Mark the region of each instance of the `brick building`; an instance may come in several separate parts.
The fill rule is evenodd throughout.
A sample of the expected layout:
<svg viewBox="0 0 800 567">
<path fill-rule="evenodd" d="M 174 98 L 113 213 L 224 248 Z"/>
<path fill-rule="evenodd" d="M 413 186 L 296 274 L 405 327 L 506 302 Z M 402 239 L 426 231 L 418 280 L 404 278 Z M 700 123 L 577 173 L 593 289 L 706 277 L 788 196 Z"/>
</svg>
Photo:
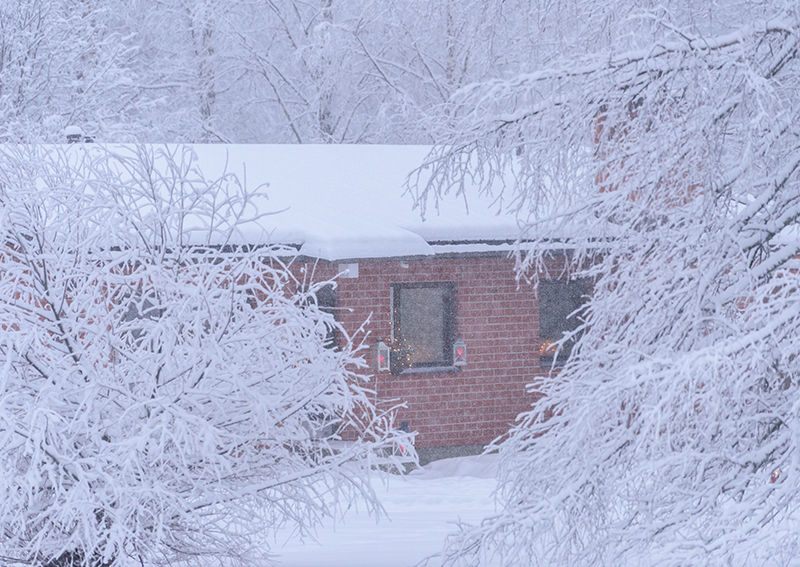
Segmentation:
<svg viewBox="0 0 800 567">
<path fill-rule="evenodd" d="M 399 400 L 408 405 L 398 413 L 397 421 L 417 433 L 416 444 L 418 449 L 461 446 L 466 450 L 488 443 L 508 430 L 517 415 L 528 408 L 532 400 L 525 387 L 541 374 L 539 350 L 537 299 L 529 284 L 517 285 L 511 259 L 505 254 L 466 254 L 441 257 L 373 259 L 349 264 L 351 270 L 357 265 L 358 277 L 338 277 L 329 305 L 335 305 L 336 318 L 353 334 L 367 319 L 370 368 L 374 375 L 374 386 L 379 400 Z M 378 340 L 393 348 L 392 355 L 402 350 L 397 347 L 400 332 L 411 333 L 406 342 L 412 351 L 420 350 L 419 341 L 427 343 L 424 355 L 412 354 L 410 368 L 389 363 L 379 370 Z M 316 263 L 314 272 L 318 278 L 335 275 L 345 264 Z M 466 365 L 454 365 L 453 344 L 462 341 L 466 351 Z M 413 329 L 415 309 L 418 317 L 428 324 L 423 329 Z M 412 329 L 405 329 L 403 317 L 412 318 Z"/>
<path fill-rule="evenodd" d="M 466 203 L 462 196 L 447 196 L 435 203 L 430 198 L 425 215 L 404 186 L 407 175 L 423 162 L 428 148 L 409 146 L 195 146 L 199 162 L 205 174 L 214 176 L 223 161 L 227 171 L 246 175 L 249 183 L 268 183 L 269 200 L 259 208 L 281 212 L 263 217 L 241 232 L 244 241 L 287 245 L 297 252 L 290 265 L 301 285 L 333 279 L 337 284 L 318 295 L 319 304 L 329 307 L 351 336 L 363 327 L 371 350 L 367 354 L 379 403 L 405 402 L 396 422 L 417 433 L 416 445 L 423 458 L 471 452 L 507 432 L 518 414 L 529 408 L 534 396 L 525 387 L 548 374 L 554 359 L 547 345 L 575 326 L 565 317 L 578 306 L 585 290 L 571 282 L 547 282 L 537 295 L 531 285 L 516 280 L 511 252 L 520 230 L 514 215 L 505 214 L 495 197 L 471 192 Z"/>
</svg>

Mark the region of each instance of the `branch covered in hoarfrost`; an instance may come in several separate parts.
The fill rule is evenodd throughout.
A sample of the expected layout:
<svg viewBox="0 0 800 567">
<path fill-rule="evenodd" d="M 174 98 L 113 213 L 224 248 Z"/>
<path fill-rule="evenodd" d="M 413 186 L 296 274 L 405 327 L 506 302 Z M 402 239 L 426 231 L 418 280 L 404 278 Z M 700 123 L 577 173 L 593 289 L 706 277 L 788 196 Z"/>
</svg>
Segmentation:
<svg viewBox="0 0 800 567">
<path fill-rule="evenodd" d="M 286 251 L 246 239 L 248 223 L 259 218 L 263 195 L 240 185 L 234 176 L 206 181 L 189 148 L 108 147 L 88 145 L 64 147 L 9 146 L 0 151 L 0 224 L 4 245 L 0 252 L 0 392 L 0 554 L 20 563 L 58 561 L 91 567 L 119 564 L 130 558 L 153 565 L 172 562 L 252 561 L 269 546 L 252 546 L 250 541 L 289 521 L 304 533 L 348 498 L 364 496 L 376 512 L 380 510 L 368 477 L 379 453 L 392 453 L 408 436 L 392 427 L 392 412 L 378 412 L 366 387 L 359 338 L 344 336 L 336 349 L 325 344 L 335 320 L 316 306 L 312 292 L 304 292 L 280 257 Z"/>
<path fill-rule="evenodd" d="M 501 513 L 451 538 L 443 556 L 447 565 L 482 565 L 493 557 L 504 565 L 599 566 L 643 564 L 664 566 L 792 563 L 800 552 L 797 524 L 800 469 L 800 358 L 800 275 L 798 270 L 800 195 L 800 140 L 795 125 L 800 119 L 800 62 L 797 48 L 800 13 L 789 11 L 714 38 L 654 41 L 650 48 L 624 54 L 601 53 L 512 80 L 475 85 L 454 97 L 449 134 L 411 185 L 422 206 L 449 191 L 466 191 L 465 179 L 479 180 L 482 189 L 507 202 L 523 224 L 518 265 L 520 277 L 543 279 L 563 260 L 563 276 L 593 281 L 577 344 L 565 366 L 530 385 L 540 397 L 501 445 Z"/>
</svg>

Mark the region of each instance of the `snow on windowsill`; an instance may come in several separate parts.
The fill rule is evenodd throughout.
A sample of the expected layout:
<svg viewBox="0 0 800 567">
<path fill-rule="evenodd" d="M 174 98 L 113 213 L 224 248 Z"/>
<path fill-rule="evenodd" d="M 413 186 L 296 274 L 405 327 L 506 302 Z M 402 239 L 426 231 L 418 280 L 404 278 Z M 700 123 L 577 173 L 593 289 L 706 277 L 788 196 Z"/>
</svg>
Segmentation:
<svg viewBox="0 0 800 567">
<path fill-rule="evenodd" d="M 400 375 L 424 374 L 445 373 L 460 373 L 462 368 L 459 366 L 434 366 L 432 367 L 422 367 L 405 369 Z"/>
</svg>

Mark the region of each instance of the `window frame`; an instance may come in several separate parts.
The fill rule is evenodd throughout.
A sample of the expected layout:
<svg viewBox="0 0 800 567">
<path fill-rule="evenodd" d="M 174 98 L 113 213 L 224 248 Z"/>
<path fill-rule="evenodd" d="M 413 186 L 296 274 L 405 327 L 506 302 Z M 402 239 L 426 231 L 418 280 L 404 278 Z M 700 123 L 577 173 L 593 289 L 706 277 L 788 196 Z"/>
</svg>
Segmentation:
<svg viewBox="0 0 800 567">
<path fill-rule="evenodd" d="M 404 369 L 402 373 L 418 373 L 433 372 L 438 369 L 442 371 L 461 370 L 453 365 L 453 355 L 452 350 L 456 335 L 456 283 L 452 281 L 437 281 L 433 282 L 425 282 L 391 283 L 391 343 L 394 350 L 402 322 L 402 290 L 411 289 L 426 289 L 437 288 L 442 290 L 444 302 L 442 317 L 443 321 L 442 338 L 442 358 L 438 360 L 412 362 L 410 366 Z"/>
</svg>

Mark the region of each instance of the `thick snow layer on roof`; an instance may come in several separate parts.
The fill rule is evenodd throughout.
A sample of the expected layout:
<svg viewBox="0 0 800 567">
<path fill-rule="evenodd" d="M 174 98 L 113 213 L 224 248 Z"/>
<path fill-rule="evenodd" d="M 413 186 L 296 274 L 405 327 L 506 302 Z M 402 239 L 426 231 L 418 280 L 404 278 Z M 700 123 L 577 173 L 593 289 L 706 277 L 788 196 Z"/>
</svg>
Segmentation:
<svg viewBox="0 0 800 567">
<path fill-rule="evenodd" d="M 249 242 L 299 245 L 301 254 L 328 260 L 425 255 L 436 253 L 429 242 L 476 242 L 488 240 L 513 240 L 519 236 L 519 227 L 513 215 L 500 215 L 489 197 L 479 197 L 476 189 L 469 197 L 469 208 L 462 197 L 446 196 L 436 208 L 429 207 L 424 221 L 410 194 L 404 192 L 404 184 L 408 175 L 422 164 L 430 148 L 425 146 L 349 145 L 194 145 L 199 167 L 208 180 L 226 173 L 234 173 L 251 189 L 267 184 L 268 201 L 258 204 L 259 213 L 276 212 L 241 228 L 240 238 Z"/>
</svg>

